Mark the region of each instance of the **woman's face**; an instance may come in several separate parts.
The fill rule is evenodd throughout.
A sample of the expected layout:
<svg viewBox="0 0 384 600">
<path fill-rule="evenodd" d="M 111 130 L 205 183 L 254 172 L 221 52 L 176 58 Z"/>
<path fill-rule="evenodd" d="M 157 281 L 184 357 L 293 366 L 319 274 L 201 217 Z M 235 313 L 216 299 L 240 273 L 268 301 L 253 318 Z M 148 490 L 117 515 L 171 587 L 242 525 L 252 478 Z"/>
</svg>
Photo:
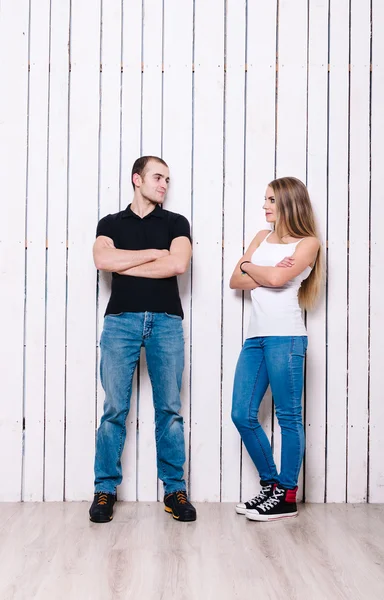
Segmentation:
<svg viewBox="0 0 384 600">
<path fill-rule="evenodd" d="M 272 188 L 268 186 L 266 191 L 265 200 L 263 207 L 265 211 L 265 216 L 268 223 L 276 223 L 276 208 L 274 192 Z"/>
</svg>

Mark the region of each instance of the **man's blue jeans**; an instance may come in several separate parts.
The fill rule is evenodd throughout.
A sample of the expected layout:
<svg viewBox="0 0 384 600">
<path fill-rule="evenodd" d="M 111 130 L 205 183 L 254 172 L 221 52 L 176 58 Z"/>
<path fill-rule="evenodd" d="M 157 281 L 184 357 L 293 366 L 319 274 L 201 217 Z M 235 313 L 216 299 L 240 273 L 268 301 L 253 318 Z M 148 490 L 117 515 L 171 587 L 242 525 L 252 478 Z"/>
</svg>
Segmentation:
<svg viewBox="0 0 384 600">
<path fill-rule="evenodd" d="M 181 406 L 180 393 L 184 363 L 184 346 L 182 322 L 180 317 L 163 313 L 124 313 L 106 316 L 100 343 L 101 349 L 101 380 L 105 393 L 104 412 L 97 435 L 95 465 L 95 492 L 116 493 L 116 488 L 122 481 L 121 457 L 126 437 L 126 419 L 129 411 L 133 376 L 140 354 L 141 346 L 145 347 L 148 370 L 152 385 L 155 414 L 155 428 L 158 477 L 163 481 L 165 494 L 186 489 L 183 473 L 185 454 L 183 419 L 179 414 Z"/>
<path fill-rule="evenodd" d="M 285 488 L 290 489 L 296 487 L 303 457 L 305 444 L 301 402 L 303 386 L 303 373 L 304 359 L 307 347 L 307 336 L 272 336 L 248 338 L 245 342 L 238 361 L 235 375 L 233 396 L 232 419 L 256 467 L 263 482 L 278 483 Z M 258 420 L 258 413 L 261 402 L 267 389 L 270 383 L 282 437 L 281 462 L 281 470 L 278 474 L 269 441 Z"/>
</svg>

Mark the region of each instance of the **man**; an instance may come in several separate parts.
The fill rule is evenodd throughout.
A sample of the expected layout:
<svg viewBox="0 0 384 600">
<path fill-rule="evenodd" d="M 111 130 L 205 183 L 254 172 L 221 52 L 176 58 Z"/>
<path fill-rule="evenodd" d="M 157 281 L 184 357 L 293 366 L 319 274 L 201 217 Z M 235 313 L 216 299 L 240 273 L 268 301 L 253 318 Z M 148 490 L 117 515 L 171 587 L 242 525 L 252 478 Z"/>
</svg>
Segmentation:
<svg viewBox="0 0 384 600">
<path fill-rule="evenodd" d="M 187 498 L 183 470 L 185 459 L 183 420 L 179 413 L 181 380 L 184 365 L 183 316 L 176 277 L 187 270 L 191 256 L 190 225 L 185 217 L 162 209 L 169 182 L 169 170 L 167 164 L 159 157 L 145 156 L 135 161 L 132 171 L 133 201 L 125 210 L 101 219 L 97 228 L 97 237 L 94 247 L 94 262 L 98 269 L 112 272 L 112 292 L 106 311 L 101 341 L 101 379 L 105 394 L 104 410 L 97 436 L 95 464 L 95 495 L 90 511 L 90 519 L 95 522 L 108 522 L 112 519 L 117 487 L 122 481 L 121 457 L 126 435 L 125 422 L 129 411 L 133 375 L 139 358 L 141 346 L 145 347 L 148 369 L 152 386 L 154 402 L 158 477 L 163 480 L 165 510 L 181 521 L 195 521 L 197 512 Z"/>
</svg>

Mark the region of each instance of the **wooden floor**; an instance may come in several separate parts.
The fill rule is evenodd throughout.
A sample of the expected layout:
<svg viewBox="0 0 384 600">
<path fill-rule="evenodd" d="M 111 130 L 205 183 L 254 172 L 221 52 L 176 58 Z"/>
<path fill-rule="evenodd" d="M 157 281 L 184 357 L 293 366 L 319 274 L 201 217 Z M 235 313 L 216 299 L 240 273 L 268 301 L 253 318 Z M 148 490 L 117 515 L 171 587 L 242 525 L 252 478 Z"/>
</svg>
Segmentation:
<svg viewBox="0 0 384 600">
<path fill-rule="evenodd" d="M 161 503 L 118 503 L 112 523 L 99 525 L 88 522 L 88 503 L 47 503 L 43 504 L 1 504 L 2 517 L 0 528 L 0 599 L 94 600 L 123 599 L 148 600 L 259 600 L 266 599 L 329 600 L 333 599 L 364 600 L 384 600 L 384 505 L 301 505 L 298 518 L 274 523 L 259 523 L 247 521 L 244 516 L 236 515 L 232 504 L 197 504 L 198 520 L 194 523 L 178 523 L 164 512 Z"/>
</svg>

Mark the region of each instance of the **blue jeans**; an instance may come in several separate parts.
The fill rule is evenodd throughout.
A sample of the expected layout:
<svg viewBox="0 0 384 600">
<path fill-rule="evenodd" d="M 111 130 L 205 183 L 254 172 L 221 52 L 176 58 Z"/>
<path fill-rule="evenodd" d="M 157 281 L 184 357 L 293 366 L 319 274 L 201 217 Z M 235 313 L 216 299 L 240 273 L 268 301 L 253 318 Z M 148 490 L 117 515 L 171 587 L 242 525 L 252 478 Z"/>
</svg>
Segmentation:
<svg viewBox="0 0 384 600">
<path fill-rule="evenodd" d="M 296 487 L 305 447 L 301 400 L 303 387 L 303 369 L 307 343 L 307 336 L 272 336 L 250 338 L 245 341 L 236 368 L 233 394 L 232 419 L 239 432 L 247 450 L 259 473 L 261 481 L 268 483 L 277 483 L 288 490 Z M 261 402 L 267 389 L 270 383 L 282 437 L 281 460 L 281 470 L 278 474 L 269 441 L 258 420 L 258 413 Z"/>
<path fill-rule="evenodd" d="M 163 481 L 165 494 L 186 489 L 183 473 L 185 454 L 183 419 L 179 414 L 181 406 L 180 393 L 184 363 L 184 346 L 182 322 L 181 317 L 164 313 L 124 313 L 106 316 L 100 343 L 101 349 L 101 380 L 105 393 L 104 411 L 97 434 L 95 465 L 95 492 L 116 493 L 116 488 L 122 481 L 121 457 L 126 437 L 126 419 L 129 411 L 133 376 L 140 354 L 141 346 L 145 347 L 148 370 L 152 386 L 155 415 L 155 428 L 158 477 Z"/>
</svg>

